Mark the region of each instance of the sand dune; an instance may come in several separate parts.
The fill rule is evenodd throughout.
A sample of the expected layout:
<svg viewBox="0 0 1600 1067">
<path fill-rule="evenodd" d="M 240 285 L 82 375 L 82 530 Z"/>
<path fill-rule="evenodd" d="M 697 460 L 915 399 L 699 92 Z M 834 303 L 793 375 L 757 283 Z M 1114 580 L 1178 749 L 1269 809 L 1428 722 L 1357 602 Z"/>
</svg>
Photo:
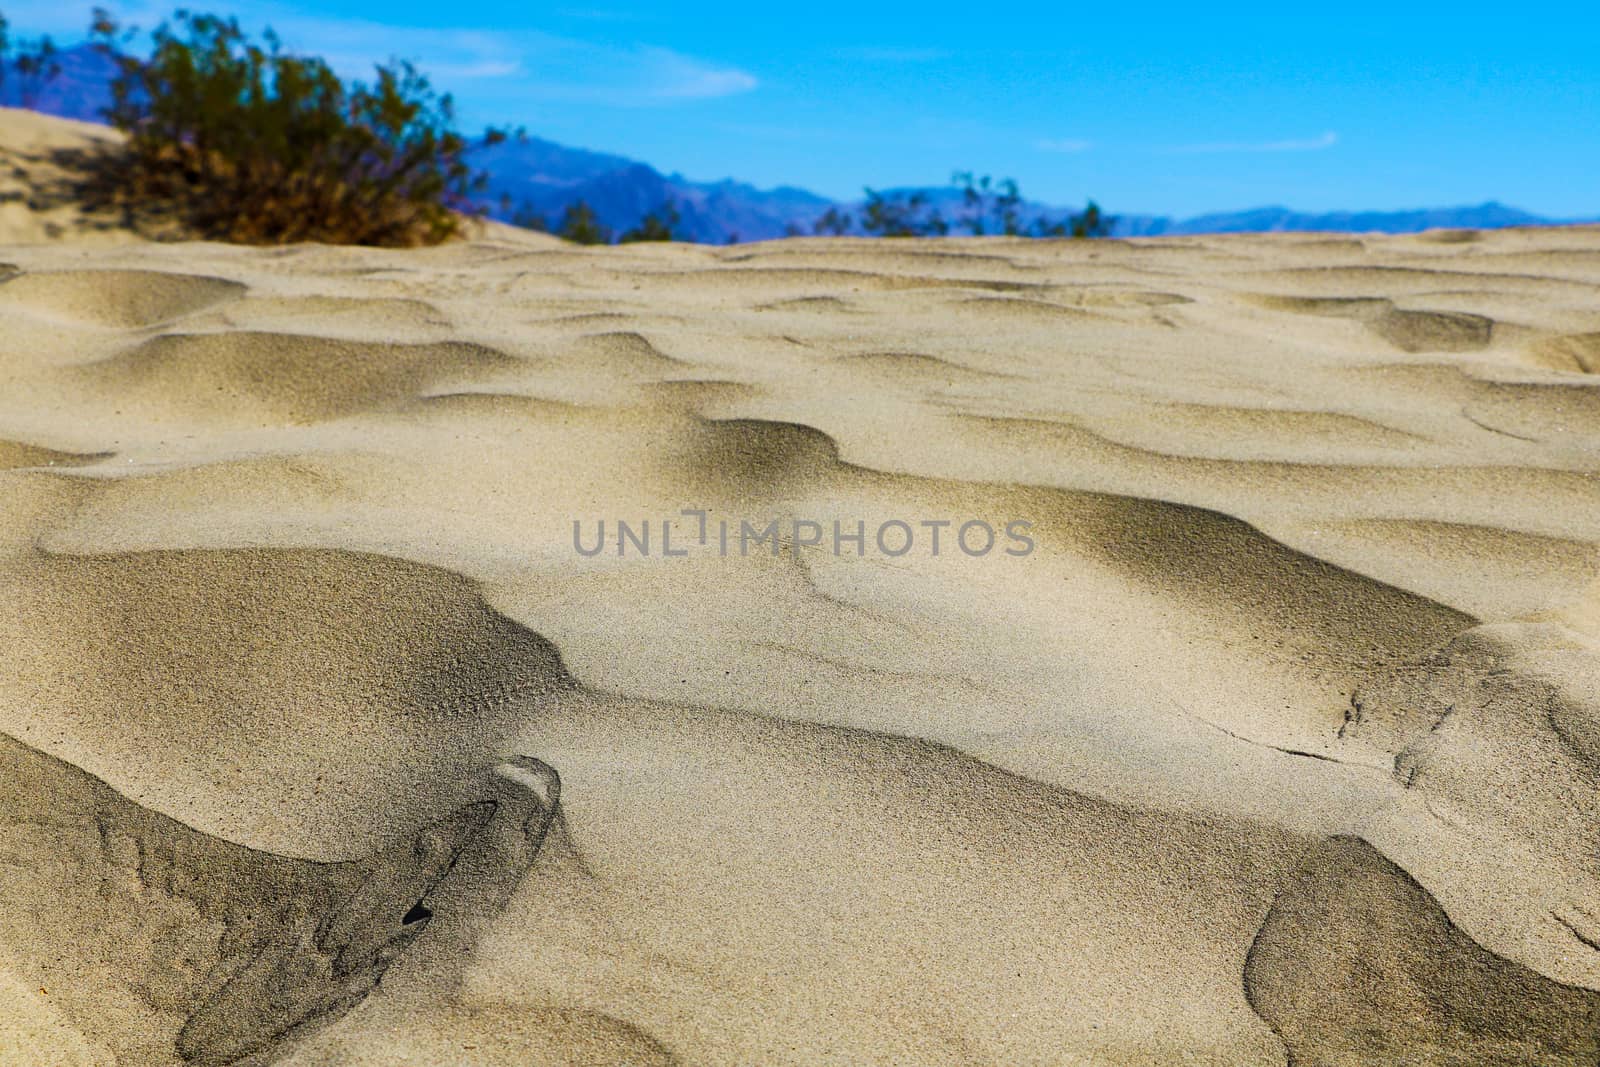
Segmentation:
<svg viewBox="0 0 1600 1067">
<path fill-rule="evenodd" d="M 137 239 L 123 219 L 111 213 L 86 210 L 78 193 L 83 177 L 85 160 L 118 143 L 121 136 L 105 126 L 50 117 L 24 110 L 0 107 L 0 235 L 0 244 L 43 241 L 67 238 L 97 244 L 130 242 Z M 0 259 L 0 277 L 9 265 Z"/>
<path fill-rule="evenodd" d="M 147 242 L 55 201 L 0 204 L 0 773 L 0 1062 L 24 1064 L 1585 1064 L 1600 1055 L 1600 230 L 1574 229 L 1375 238 L 1277 235 L 1126 241 L 801 239 L 754 246 L 581 248 L 496 226 L 447 247 L 407 251 Z M 6 113 L 7 149 L 27 174 L 94 131 Z"/>
</svg>

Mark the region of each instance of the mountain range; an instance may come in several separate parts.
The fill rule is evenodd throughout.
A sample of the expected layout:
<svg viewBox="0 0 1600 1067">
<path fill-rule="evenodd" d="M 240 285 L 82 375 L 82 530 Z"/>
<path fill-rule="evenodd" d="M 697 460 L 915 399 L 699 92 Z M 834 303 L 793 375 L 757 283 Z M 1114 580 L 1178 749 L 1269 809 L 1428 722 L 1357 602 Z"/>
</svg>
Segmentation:
<svg viewBox="0 0 1600 1067">
<path fill-rule="evenodd" d="M 613 232 L 622 232 L 670 202 L 680 217 L 673 231 L 681 238 L 706 243 L 758 240 L 811 232 L 817 220 L 833 207 L 857 220 L 851 232 L 859 232 L 861 202 L 840 202 L 790 185 L 765 190 L 733 179 L 704 182 L 661 172 L 646 163 L 615 154 L 571 147 L 535 137 L 476 148 L 473 161 L 488 177 L 482 203 L 492 217 L 554 226 L 568 206 L 582 200 Z M 1240 232 L 1313 231 L 1407 233 L 1433 228 L 1481 229 L 1578 221 L 1549 219 L 1492 201 L 1477 205 L 1398 211 L 1303 213 L 1279 205 L 1186 218 L 1144 215 L 1119 215 L 1112 232 L 1120 237 Z M 98 122 L 111 99 L 112 60 L 86 44 L 59 51 L 60 73 L 46 82 L 29 86 L 10 68 L 0 80 L 0 106 L 28 107 L 51 115 Z M 886 189 L 886 195 L 921 193 L 942 208 L 959 204 L 960 193 L 949 187 Z M 1073 209 L 1033 202 L 1022 204 L 1023 217 L 1059 220 Z"/>
</svg>

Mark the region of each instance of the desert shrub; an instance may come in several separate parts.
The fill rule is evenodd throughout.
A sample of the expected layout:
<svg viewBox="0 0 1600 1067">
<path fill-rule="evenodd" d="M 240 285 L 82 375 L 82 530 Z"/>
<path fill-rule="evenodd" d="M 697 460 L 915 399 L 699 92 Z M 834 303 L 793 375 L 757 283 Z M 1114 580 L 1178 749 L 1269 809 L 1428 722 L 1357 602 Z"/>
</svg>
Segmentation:
<svg viewBox="0 0 1600 1067">
<path fill-rule="evenodd" d="M 681 217 L 674 203 L 669 199 L 656 210 L 645 215 L 638 226 L 623 233 L 619 238 L 619 243 L 623 243 L 676 240 L 673 229 L 681 221 Z"/>
<path fill-rule="evenodd" d="M 600 221 L 591 207 L 581 199 L 566 206 L 559 222 L 553 231 L 555 235 L 572 242 L 587 245 L 608 244 L 612 242 L 613 232 Z"/>
<path fill-rule="evenodd" d="M 866 187 L 861 223 L 864 232 L 887 237 L 939 236 L 948 233 L 948 224 L 937 209 L 930 206 L 928 198 L 922 191 L 881 193 Z"/>
<path fill-rule="evenodd" d="M 499 199 L 501 217 L 510 225 L 539 232 L 550 232 L 550 221 L 527 201 L 515 204 L 509 194 L 503 194 Z"/>
<path fill-rule="evenodd" d="M 975 177 L 972 171 L 960 171 L 952 175 L 952 183 L 961 189 L 965 214 L 957 221 L 976 237 L 991 233 L 1018 235 L 1025 232 L 1020 212 L 1022 198 L 1018 184 L 1014 179 L 1008 178 L 995 182 L 990 175 Z"/>
<path fill-rule="evenodd" d="M 118 66 L 108 120 L 128 135 L 126 157 L 117 169 L 114 194 L 128 203 L 167 206 L 205 236 L 246 243 L 324 242 L 408 246 L 438 242 L 458 232 L 464 216 L 482 213 L 469 199 L 484 183 L 466 162 L 469 142 L 455 129 L 452 97 L 434 92 L 427 78 L 405 60 L 377 66 L 373 83 L 345 82 L 319 57 L 287 54 L 269 29 L 259 43 L 247 37 L 234 19 L 181 11 L 153 32 L 149 57 L 141 59 L 119 50 L 116 23 L 97 9 L 92 34 Z M 488 130 L 489 144 L 505 138 L 505 131 Z"/>
<path fill-rule="evenodd" d="M 1105 215 L 1095 201 L 1089 200 L 1083 212 L 1071 215 L 1054 223 L 1041 219 L 1036 222 L 1035 231 L 1039 237 L 1099 238 L 1110 236 L 1117 221 L 1117 217 Z"/>
<path fill-rule="evenodd" d="M 1104 215 L 1098 205 L 1091 199 L 1083 212 L 1052 220 L 1043 215 L 1036 216 L 1030 223 L 1024 219 L 1022 210 L 1024 203 L 1017 181 L 1008 178 L 996 181 L 989 176 L 975 177 L 972 171 L 960 171 L 953 174 L 952 181 L 961 191 L 965 213 L 957 222 L 974 235 L 995 234 L 1049 237 L 1095 238 L 1109 236 L 1117 219 Z"/>
<path fill-rule="evenodd" d="M 1115 216 L 1105 216 L 1095 201 L 1091 200 L 1087 204 L 1085 211 L 1073 217 L 1071 230 L 1072 236 L 1094 238 L 1110 236 L 1117 220 Z"/>
<path fill-rule="evenodd" d="M 824 234 L 843 235 L 849 232 L 853 219 L 849 213 L 840 211 L 837 206 L 831 206 L 813 223 L 813 232 L 819 235 Z"/>
</svg>

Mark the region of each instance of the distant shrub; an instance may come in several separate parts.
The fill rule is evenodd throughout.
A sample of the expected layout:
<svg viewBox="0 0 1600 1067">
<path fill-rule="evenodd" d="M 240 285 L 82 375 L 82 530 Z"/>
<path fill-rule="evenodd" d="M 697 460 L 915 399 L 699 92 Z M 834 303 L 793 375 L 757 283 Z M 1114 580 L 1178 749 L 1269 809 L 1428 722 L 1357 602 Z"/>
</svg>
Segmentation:
<svg viewBox="0 0 1600 1067">
<path fill-rule="evenodd" d="M 974 235 L 995 234 L 1047 237 L 1095 238 L 1109 236 L 1117 220 L 1113 217 L 1104 215 L 1098 205 L 1091 199 L 1083 212 L 1052 221 L 1040 214 L 1029 224 L 1022 216 L 1023 199 L 1017 181 L 1008 178 L 997 181 L 986 175 L 976 179 L 972 171 L 954 173 L 952 183 L 962 190 L 962 200 L 967 213 L 958 221 Z"/>
<path fill-rule="evenodd" d="M 1111 236 L 1117 217 L 1105 215 L 1095 201 L 1090 200 L 1083 212 L 1069 216 L 1055 223 L 1048 223 L 1042 219 L 1037 221 L 1035 231 L 1038 237 L 1101 238 Z"/>
<path fill-rule="evenodd" d="M 861 225 L 865 232 L 886 237 L 940 236 L 948 232 L 949 226 L 937 209 L 930 207 L 928 197 L 921 191 L 909 193 L 881 193 L 867 187 L 865 191 L 866 200 L 863 207 Z"/>
<path fill-rule="evenodd" d="M 969 171 L 957 171 L 951 181 L 960 191 L 962 212 L 952 222 L 943 216 L 925 191 L 879 193 L 868 187 L 860 224 L 865 232 L 887 237 L 923 237 L 944 235 L 958 227 L 976 236 L 991 234 L 1042 237 L 1109 237 L 1117 219 L 1104 215 L 1096 203 L 1090 200 L 1084 212 L 1053 220 L 1041 214 L 1028 221 L 1023 215 L 1024 201 L 1016 180 L 1008 178 L 997 181 L 986 175 L 979 178 Z M 831 208 L 816 222 L 816 232 L 844 233 L 849 228 L 850 218 Z"/>
<path fill-rule="evenodd" d="M 587 245 L 610 244 L 613 237 L 612 231 L 601 223 L 591 207 L 582 199 L 568 205 L 554 231 L 555 235 L 572 242 Z"/>
<path fill-rule="evenodd" d="M 452 97 L 435 93 L 426 77 L 404 60 L 377 66 L 374 84 L 346 83 L 320 58 L 287 54 L 269 29 L 260 45 L 246 37 L 236 20 L 181 11 L 153 32 L 150 57 L 141 59 L 120 52 L 116 23 L 97 8 L 91 34 L 118 65 L 108 120 L 128 135 L 127 156 L 115 174 L 114 195 L 133 205 L 166 204 L 207 237 L 247 243 L 306 241 L 401 246 L 435 243 L 458 233 L 464 216 L 482 213 L 469 199 L 484 183 L 465 161 L 469 143 L 455 128 Z M 505 131 L 489 130 L 487 144 L 505 139 Z"/>
<path fill-rule="evenodd" d="M 849 232 L 852 224 L 852 218 L 849 213 L 840 211 L 837 206 L 831 206 L 813 223 L 813 232 L 819 235 L 824 234 L 843 235 Z"/>
<path fill-rule="evenodd" d="M 1020 213 L 1022 199 L 1018 183 L 1009 177 L 996 182 L 988 174 L 976 179 L 972 171 L 962 171 L 952 175 L 952 183 L 962 190 L 962 199 L 966 213 L 959 221 L 974 237 L 991 233 L 1018 235 L 1025 232 Z"/>
<path fill-rule="evenodd" d="M 519 206 L 514 206 L 509 194 L 503 194 L 500 199 L 500 207 L 502 216 L 510 225 L 539 232 L 550 232 L 550 222 L 525 201 Z"/>
<path fill-rule="evenodd" d="M 669 198 L 658 209 L 643 216 L 638 226 L 623 233 L 619 238 L 619 243 L 625 243 L 675 240 L 674 229 L 681 220 L 681 216 L 673 202 Z"/>
</svg>

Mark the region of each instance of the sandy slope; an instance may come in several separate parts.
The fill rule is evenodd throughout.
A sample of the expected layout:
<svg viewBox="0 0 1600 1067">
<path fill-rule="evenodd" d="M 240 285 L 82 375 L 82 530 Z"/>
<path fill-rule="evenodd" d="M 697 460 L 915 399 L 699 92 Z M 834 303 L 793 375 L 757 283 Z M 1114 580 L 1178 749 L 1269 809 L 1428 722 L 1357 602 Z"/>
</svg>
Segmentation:
<svg viewBox="0 0 1600 1067">
<path fill-rule="evenodd" d="M 4 1064 L 1595 1063 L 1600 1046 L 1600 231 L 1567 230 L 1386 238 L 1248 237 L 1112 242 L 798 240 L 760 246 L 581 249 L 497 229 L 478 240 L 425 251 L 69 243 L 0 246 L 0 1054 Z M 779 552 L 695 545 L 685 507 L 783 529 Z M 967 556 L 951 540 L 965 521 L 1031 521 L 1032 553 Z M 652 521 L 652 556 L 617 551 L 615 520 Z M 890 556 L 871 534 L 892 518 L 913 527 L 914 550 Z M 868 528 L 866 554 L 827 544 L 833 521 Z M 19 207 L 3 232 L 14 243 L 47 236 Z M 610 540 L 591 558 L 572 542 L 602 518 Z M 920 521 L 952 520 L 936 557 Z M 661 556 L 662 517 L 689 553 Z M 796 519 L 828 532 L 811 548 Z"/>
<path fill-rule="evenodd" d="M 45 116 L 25 110 L 0 108 L 0 245 L 67 238 L 98 243 L 126 243 L 135 239 L 121 218 L 110 212 L 86 210 L 78 197 L 78 186 L 84 178 L 83 162 L 120 143 L 120 135 L 103 126 Z"/>
</svg>

